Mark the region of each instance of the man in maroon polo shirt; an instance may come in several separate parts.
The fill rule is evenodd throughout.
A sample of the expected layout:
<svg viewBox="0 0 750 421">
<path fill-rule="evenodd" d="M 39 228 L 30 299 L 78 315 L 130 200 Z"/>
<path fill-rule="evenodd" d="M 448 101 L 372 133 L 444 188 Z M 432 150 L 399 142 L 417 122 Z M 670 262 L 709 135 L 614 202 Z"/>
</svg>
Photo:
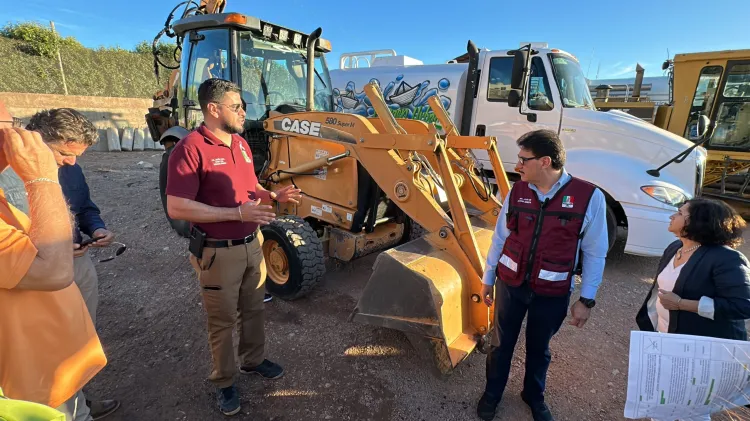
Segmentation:
<svg viewBox="0 0 750 421">
<path fill-rule="evenodd" d="M 258 227 L 270 223 L 275 217 L 271 206 L 259 204 L 262 199 L 299 203 L 300 190 L 289 186 L 273 192 L 264 189 L 256 178 L 249 145 L 238 133 L 242 132 L 245 119 L 239 87 L 230 81 L 213 78 L 200 84 L 198 96 L 205 123 L 176 144 L 168 160 L 167 209 L 170 217 L 192 222 L 192 237 L 199 238 L 204 232 L 205 240 L 197 242 L 191 239 L 191 263 L 198 276 L 207 320 L 213 367 L 209 380 L 216 386 L 220 411 L 226 415 L 234 415 L 240 411 L 239 395 L 233 382 L 236 368 L 232 335 L 239 309 L 240 333 L 238 352 L 241 374 L 256 374 L 275 380 L 283 375 L 282 367 L 264 358 L 265 339 L 264 328 L 264 300 L 266 271 L 262 250 L 262 235 Z M 199 252 L 195 244 L 202 246 Z"/>
</svg>

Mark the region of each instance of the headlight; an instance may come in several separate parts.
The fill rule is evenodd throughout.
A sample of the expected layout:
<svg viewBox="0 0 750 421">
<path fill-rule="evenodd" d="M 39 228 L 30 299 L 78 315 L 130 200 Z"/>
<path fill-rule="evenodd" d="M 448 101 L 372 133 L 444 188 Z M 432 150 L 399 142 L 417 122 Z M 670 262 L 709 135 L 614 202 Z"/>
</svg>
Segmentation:
<svg viewBox="0 0 750 421">
<path fill-rule="evenodd" d="M 661 202 L 675 207 L 687 200 L 691 198 L 690 197 L 675 189 L 662 186 L 642 186 L 641 190 L 651 197 Z"/>
</svg>

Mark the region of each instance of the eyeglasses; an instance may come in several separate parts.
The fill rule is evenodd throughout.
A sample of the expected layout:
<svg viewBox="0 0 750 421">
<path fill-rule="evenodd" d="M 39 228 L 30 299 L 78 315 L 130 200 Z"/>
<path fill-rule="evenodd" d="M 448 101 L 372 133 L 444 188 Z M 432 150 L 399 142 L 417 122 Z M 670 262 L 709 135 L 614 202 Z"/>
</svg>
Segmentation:
<svg viewBox="0 0 750 421">
<path fill-rule="evenodd" d="M 118 242 L 112 242 L 110 246 L 118 245 L 116 246 L 118 246 L 114 253 L 114 254 L 109 257 L 100 259 L 97 261 L 101 263 L 110 261 L 121 255 L 127 250 L 127 246 L 125 244 Z"/>
<path fill-rule="evenodd" d="M 244 111 L 244 107 L 243 104 L 234 104 L 230 105 L 216 102 L 217 105 L 224 106 L 228 108 L 234 112 L 234 113 L 238 113 L 240 109 L 243 109 Z"/>
<path fill-rule="evenodd" d="M 534 160 L 542 158 L 543 157 L 524 157 L 518 156 L 518 163 L 521 163 L 519 164 L 524 165 L 527 161 L 532 160 Z"/>
<path fill-rule="evenodd" d="M 22 121 L 20 118 L 12 117 L 12 119 L 11 121 L 5 120 L 0 120 L 0 123 L 10 123 L 13 128 L 21 128 L 22 126 Z"/>
</svg>

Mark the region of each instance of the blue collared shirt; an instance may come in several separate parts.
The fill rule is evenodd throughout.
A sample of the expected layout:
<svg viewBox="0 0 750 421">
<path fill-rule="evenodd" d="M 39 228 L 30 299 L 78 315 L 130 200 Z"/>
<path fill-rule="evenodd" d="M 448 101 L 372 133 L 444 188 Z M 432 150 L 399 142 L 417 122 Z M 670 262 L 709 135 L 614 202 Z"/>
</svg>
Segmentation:
<svg viewBox="0 0 750 421">
<path fill-rule="evenodd" d="M 585 212 L 583 227 L 583 236 L 577 246 L 583 253 L 581 297 L 594 299 L 602 279 L 606 256 L 608 249 L 608 234 L 606 218 L 606 202 L 603 193 L 597 187 Z M 487 285 L 494 285 L 496 278 L 495 272 L 505 241 L 510 234 L 506 224 L 506 216 L 510 194 L 507 194 L 503 204 L 503 210 L 497 220 L 491 246 L 487 256 L 486 266 L 482 282 Z M 547 194 L 542 194 L 535 185 L 529 183 L 529 187 L 536 193 L 540 202 L 553 197 L 562 186 L 570 180 L 571 177 L 564 168 L 560 179 L 555 183 Z M 576 266 L 578 263 L 578 253 L 576 253 Z M 571 282 L 571 291 L 576 285 Z"/>
<path fill-rule="evenodd" d="M 91 199 L 89 189 L 81 167 L 77 163 L 73 165 L 65 165 L 60 167 L 58 171 L 59 181 L 61 185 L 63 193 L 72 213 L 75 215 L 76 223 L 74 235 L 74 242 L 79 244 L 82 240 L 81 231 L 91 238 L 96 230 L 102 228 L 107 228 L 100 216 L 100 210 Z"/>
</svg>

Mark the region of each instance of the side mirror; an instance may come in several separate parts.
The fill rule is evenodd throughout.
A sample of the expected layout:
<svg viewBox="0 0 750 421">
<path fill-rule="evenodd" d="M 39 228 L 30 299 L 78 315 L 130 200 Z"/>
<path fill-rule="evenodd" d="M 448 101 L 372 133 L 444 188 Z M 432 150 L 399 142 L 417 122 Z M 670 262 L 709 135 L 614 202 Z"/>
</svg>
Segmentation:
<svg viewBox="0 0 750 421">
<path fill-rule="evenodd" d="M 522 95 L 522 91 L 518 89 L 511 89 L 509 91 L 507 100 L 510 107 L 519 107 L 521 103 Z"/>
<path fill-rule="evenodd" d="M 707 133 L 710 123 L 710 119 L 706 115 L 700 114 L 695 124 L 691 129 L 689 138 L 693 141 L 697 141 L 703 139 Z M 696 127 L 694 132 L 693 127 Z"/>
<path fill-rule="evenodd" d="M 523 84 L 525 73 L 525 69 L 528 58 L 528 52 L 524 50 L 518 50 L 514 52 L 514 59 L 512 71 L 511 84 L 511 88 L 515 90 L 523 90 Z"/>
</svg>

